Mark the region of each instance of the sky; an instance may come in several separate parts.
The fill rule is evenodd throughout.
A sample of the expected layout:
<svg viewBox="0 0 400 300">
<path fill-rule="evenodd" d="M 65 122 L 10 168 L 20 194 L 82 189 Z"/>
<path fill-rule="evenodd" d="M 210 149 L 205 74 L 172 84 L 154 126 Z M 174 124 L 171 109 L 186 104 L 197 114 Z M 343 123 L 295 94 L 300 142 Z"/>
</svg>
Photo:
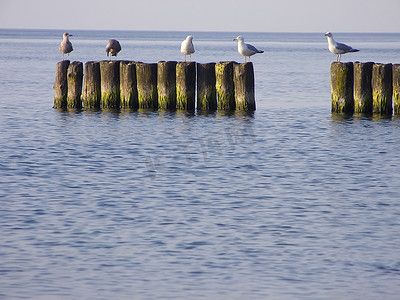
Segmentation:
<svg viewBox="0 0 400 300">
<path fill-rule="evenodd" d="M 225 31 L 290 32 L 400 32 L 400 0 L 271 0 L 92 0 L 0 0 L 0 28 L 50 29 L 71 30 L 77 29 L 102 30 L 138 30 L 205 31 Z"/>
</svg>

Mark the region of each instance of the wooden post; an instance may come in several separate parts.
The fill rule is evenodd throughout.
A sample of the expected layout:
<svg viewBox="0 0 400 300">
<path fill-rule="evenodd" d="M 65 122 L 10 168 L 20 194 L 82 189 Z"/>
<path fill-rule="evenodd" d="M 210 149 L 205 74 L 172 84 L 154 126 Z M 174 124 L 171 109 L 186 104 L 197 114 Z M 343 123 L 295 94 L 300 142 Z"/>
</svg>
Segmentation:
<svg viewBox="0 0 400 300">
<path fill-rule="evenodd" d="M 176 109 L 176 67 L 177 61 L 170 61 L 166 62 L 161 60 L 158 64 L 157 77 L 158 77 L 157 81 L 158 93 L 158 107 L 164 109 Z"/>
<path fill-rule="evenodd" d="M 372 71 L 372 83 L 373 105 L 373 112 L 376 113 L 391 115 L 392 113 L 392 96 L 393 92 L 392 71 L 392 64 L 374 64 Z"/>
<path fill-rule="evenodd" d="M 331 90 L 332 108 L 332 112 L 354 113 L 353 83 L 353 62 L 344 63 L 338 62 L 333 62 L 331 65 Z"/>
<path fill-rule="evenodd" d="M 254 75 L 253 64 L 250 62 L 242 64 L 235 63 L 233 67 L 234 75 L 235 100 L 236 109 L 241 110 L 255 110 L 256 108 L 255 102 L 254 85 Z"/>
<path fill-rule="evenodd" d="M 155 63 L 147 64 L 149 63 L 136 63 L 137 88 L 138 92 L 138 103 L 140 108 L 157 108 L 158 104 L 157 87 L 157 64 Z"/>
<path fill-rule="evenodd" d="M 400 64 L 394 64 L 392 73 L 393 75 L 393 111 L 395 115 L 400 115 Z"/>
<path fill-rule="evenodd" d="M 70 63 L 70 61 L 69 60 L 65 60 L 57 63 L 56 70 L 56 74 L 54 86 L 53 86 L 55 94 L 54 99 L 54 108 L 66 108 L 67 106 L 67 94 L 68 90 L 67 75 L 67 70 Z"/>
<path fill-rule="evenodd" d="M 106 60 L 104 61 L 100 61 L 100 66 L 101 88 L 101 107 L 106 108 L 119 108 L 120 104 L 120 61 L 112 61 Z"/>
<path fill-rule="evenodd" d="M 82 96 L 82 100 L 84 108 L 100 108 L 101 92 L 100 68 L 99 62 L 90 61 L 85 64 L 84 71 L 84 84 Z"/>
<path fill-rule="evenodd" d="M 363 63 L 359 62 L 355 62 L 354 65 L 354 111 L 357 113 L 372 113 L 372 88 L 371 84 L 372 76 L 372 67 L 374 63 L 372 62 Z"/>
<path fill-rule="evenodd" d="M 195 62 L 178 62 L 176 66 L 176 82 L 177 104 L 177 108 L 187 110 L 195 110 L 195 93 L 196 77 Z"/>
<path fill-rule="evenodd" d="M 223 110 L 235 110 L 235 94 L 233 78 L 233 62 L 229 62 L 219 62 L 215 65 L 216 83 L 216 90 L 218 98 L 218 109 Z"/>
<path fill-rule="evenodd" d="M 123 108 L 135 108 L 135 109 L 139 107 L 138 102 L 137 82 L 136 75 L 136 65 L 134 62 L 126 61 L 121 61 L 120 64 L 120 107 Z"/>
<path fill-rule="evenodd" d="M 197 110 L 217 110 L 216 82 L 215 67 L 215 63 L 208 63 L 202 64 L 198 63 L 197 66 Z"/>
<path fill-rule="evenodd" d="M 82 62 L 74 61 L 69 66 L 67 72 L 68 93 L 67 100 L 67 108 L 82 108 L 81 94 L 82 92 L 83 70 L 83 66 Z"/>
</svg>

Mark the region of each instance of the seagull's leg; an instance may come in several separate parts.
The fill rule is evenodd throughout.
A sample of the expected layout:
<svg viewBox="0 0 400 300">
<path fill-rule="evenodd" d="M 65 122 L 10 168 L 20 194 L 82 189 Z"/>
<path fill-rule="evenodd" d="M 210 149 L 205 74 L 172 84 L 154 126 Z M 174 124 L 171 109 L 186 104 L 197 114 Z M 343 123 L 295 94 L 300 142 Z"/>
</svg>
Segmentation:
<svg viewBox="0 0 400 300">
<path fill-rule="evenodd" d="M 186 63 L 186 54 L 184 54 L 184 60 Z"/>
<path fill-rule="evenodd" d="M 189 62 L 191 62 L 191 53 L 189 56 Z"/>
</svg>

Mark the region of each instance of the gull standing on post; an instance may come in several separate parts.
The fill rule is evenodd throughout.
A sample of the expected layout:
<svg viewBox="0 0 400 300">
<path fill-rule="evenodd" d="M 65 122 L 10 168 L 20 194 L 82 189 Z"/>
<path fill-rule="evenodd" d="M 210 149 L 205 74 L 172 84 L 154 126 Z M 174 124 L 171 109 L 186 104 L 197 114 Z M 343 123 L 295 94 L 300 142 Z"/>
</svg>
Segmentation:
<svg viewBox="0 0 400 300">
<path fill-rule="evenodd" d="M 350 52 L 356 52 L 360 51 L 358 49 L 354 49 L 351 47 L 345 44 L 336 42 L 333 38 L 333 34 L 331 32 L 327 32 L 324 36 L 326 36 L 328 40 L 329 48 L 330 52 L 336 55 L 337 55 L 337 62 L 340 62 L 341 56 L 341 54 L 344 54 Z"/>
<path fill-rule="evenodd" d="M 181 43 L 181 51 L 184 55 L 185 63 L 186 61 L 186 56 L 189 55 L 191 62 L 191 53 L 192 55 L 195 51 L 194 47 L 192 42 L 193 38 L 191 35 L 188 35 L 185 40 Z"/>
<path fill-rule="evenodd" d="M 259 50 L 252 45 L 244 43 L 244 38 L 240 36 L 236 37 L 238 38 L 233 39 L 233 41 L 238 41 L 238 51 L 241 55 L 245 57 L 245 64 L 246 62 L 246 58 L 249 57 L 249 63 L 250 61 L 250 56 L 251 56 L 257 53 L 261 53 L 265 52 L 263 50 Z"/>
<path fill-rule="evenodd" d="M 69 37 L 71 36 L 73 36 L 66 32 L 64 33 L 63 34 L 63 39 L 61 43 L 60 44 L 59 51 L 63 53 L 63 61 L 64 59 L 64 54 L 68 54 L 68 59 L 69 57 L 69 53 L 73 51 L 72 43 L 69 41 Z"/>
<path fill-rule="evenodd" d="M 121 47 L 119 42 L 118 41 L 114 39 L 110 39 L 106 47 L 106 52 L 108 57 L 110 53 L 110 62 L 113 55 L 115 58 L 120 51 L 121 51 Z"/>
</svg>

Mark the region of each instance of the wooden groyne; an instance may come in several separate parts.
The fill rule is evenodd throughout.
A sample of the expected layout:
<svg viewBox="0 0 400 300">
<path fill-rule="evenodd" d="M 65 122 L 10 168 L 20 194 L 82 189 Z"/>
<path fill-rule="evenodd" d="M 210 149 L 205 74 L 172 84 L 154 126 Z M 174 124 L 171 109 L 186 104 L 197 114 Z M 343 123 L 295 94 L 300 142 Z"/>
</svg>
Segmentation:
<svg viewBox="0 0 400 300">
<path fill-rule="evenodd" d="M 393 115 L 391 114 L 400 115 L 400 64 L 384 64 L 369 62 L 364 63 L 358 62 L 353 63 L 351 62 L 344 63 L 338 62 L 333 62 L 331 66 L 331 88 L 332 112 L 346 113 L 348 114 L 357 113 L 374 114 Z"/>
<path fill-rule="evenodd" d="M 54 88 L 54 108 L 129 108 L 136 109 L 140 108 L 159 109 L 208 110 L 247 110 L 251 111 L 256 109 L 254 86 L 254 71 L 252 62 L 241 64 L 234 61 L 202 64 L 191 62 L 161 61 L 157 63 L 148 63 L 129 61 L 110 61 L 88 62 L 84 65 L 80 62 L 71 62 L 67 60 L 57 64 Z"/>
</svg>

